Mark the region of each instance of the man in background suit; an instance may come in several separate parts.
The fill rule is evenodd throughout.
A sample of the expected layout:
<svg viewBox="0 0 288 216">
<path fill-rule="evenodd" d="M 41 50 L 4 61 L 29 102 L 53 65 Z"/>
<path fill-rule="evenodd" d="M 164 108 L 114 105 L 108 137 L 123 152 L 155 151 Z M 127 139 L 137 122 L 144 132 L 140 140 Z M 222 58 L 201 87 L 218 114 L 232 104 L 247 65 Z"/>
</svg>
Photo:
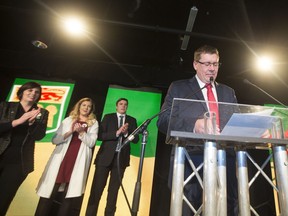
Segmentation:
<svg viewBox="0 0 288 216">
<path fill-rule="evenodd" d="M 161 110 L 167 110 L 159 115 L 157 125 L 160 131 L 166 134 L 168 127 L 171 110 L 172 104 L 174 98 L 185 98 L 197 100 L 203 100 L 208 101 L 207 90 L 204 85 L 212 85 L 212 91 L 217 102 L 238 103 L 233 89 L 225 85 L 215 82 L 220 64 L 219 59 L 219 53 L 217 49 L 213 47 L 205 45 L 197 49 L 194 54 L 193 66 L 196 71 L 196 75 L 190 79 L 176 81 L 171 83 L 163 104 Z M 235 160 L 235 153 L 232 151 L 227 154 L 227 192 L 228 206 L 227 215 L 231 216 L 238 215 L 237 203 L 238 199 Z M 181 126 L 185 127 L 185 131 L 187 131 L 198 133 L 204 133 L 204 123 L 203 114 L 209 110 L 208 106 L 199 105 L 188 113 L 186 109 L 185 117 L 181 119 Z M 184 188 L 184 194 L 196 209 L 199 208 L 202 203 L 202 189 L 199 183 L 193 178 Z M 198 146 L 187 146 L 186 149 L 196 167 L 203 162 L 203 148 Z M 218 116 L 220 121 L 217 126 L 217 131 L 220 132 L 223 127 L 224 127 L 230 116 L 225 116 L 220 107 Z M 185 164 L 185 178 L 192 173 L 192 169 L 186 159 Z M 192 212 L 185 202 L 183 202 L 183 215 L 192 215 Z M 174 160 L 174 148 L 171 155 L 171 164 Z M 171 167 L 170 177 L 172 178 L 172 165 Z"/>
<path fill-rule="evenodd" d="M 97 213 L 100 200 L 107 181 L 108 176 L 110 172 L 110 179 L 108 189 L 107 202 L 105 210 L 105 216 L 114 216 L 116 209 L 116 205 L 118 193 L 120 185 L 120 179 L 123 179 L 124 172 L 130 161 L 130 147 L 129 143 L 119 150 L 124 139 L 130 135 L 137 127 L 137 123 L 135 118 L 126 114 L 128 106 L 128 100 L 125 98 L 119 98 L 116 103 L 116 113 L 106 114 L 101 122 L 99 131 L 98 140 L 102 140 L 102 143 L 96 157 L 95 162 L 96 168 L 90 193 L 88 204 L 86 211 L 86 216 L 95 216 Z M 119 179 L 117 159 L 118 152 L 120 155 L 119 161 L 120 175 Z M 132 142 L 137 143 L 140 137 L 137 135 Z"/>
</svg>

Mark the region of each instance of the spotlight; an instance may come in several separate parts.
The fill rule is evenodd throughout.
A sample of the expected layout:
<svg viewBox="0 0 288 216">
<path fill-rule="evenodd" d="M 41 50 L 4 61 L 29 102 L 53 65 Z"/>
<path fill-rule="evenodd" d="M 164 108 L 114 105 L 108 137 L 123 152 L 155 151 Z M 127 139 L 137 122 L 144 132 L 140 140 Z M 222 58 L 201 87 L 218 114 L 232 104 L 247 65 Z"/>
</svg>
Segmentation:
<svg viewBox="0 0 288 216">
<path fill-rule="evenodd" d="M 273 64 L 273 60 L 270 58 L 265 56 L 265 57 L 258 58 L 258 68 L 262 71 L 264 72 L 271 71 Z"/>
<path fill-rule="evenodd" d="M 83 35 L 85 31 L 85 27 L 83 22 L 80 18 L 74 17 L 70 17 L 64 20 L 64 26 L 65 28 L 70 34 L 74 36 L 78 36 Z"/>
</svg>

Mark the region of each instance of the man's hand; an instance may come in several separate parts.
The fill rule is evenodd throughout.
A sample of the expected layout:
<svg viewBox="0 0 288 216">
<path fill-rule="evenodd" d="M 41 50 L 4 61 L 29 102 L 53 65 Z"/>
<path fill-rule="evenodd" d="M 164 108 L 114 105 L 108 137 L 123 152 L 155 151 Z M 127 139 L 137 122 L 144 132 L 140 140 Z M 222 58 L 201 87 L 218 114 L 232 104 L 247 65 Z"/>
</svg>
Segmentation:
<svg viewBox="0 0 288 216">
<path fill-rule="evenodd" d="M 129 125 L 130 124 L 126 123 L 118 129 L 116 133 L 117 138 L 119 136 L 121 135 L 119 134 L 123 134 L 125 136 L 127 133 L 128 135 L 128 129 Z"/>
<path fill-rule="evenodd" d="M 195 133 L 206 134 L 213 134 L 218 135 L 220 134 L 220 130 L 218 126 L 216 124 L 216 130 L 214 134 L 212 120 L 210 119 L 205 120 L 208 122 L 207 123 L 207 129 L 205 132 L 205 121 L 204 119 L 198 119 L 195 124 L 194 131 Z"/>
<path fill-rule="evenodd" d="M 263 131 L 263 135 L 262 133 L 261 138 L 272 138 L 272 136 L 269 130 L 267 128 L 267 131 L 266 129 L 264 133 Z"/>
</svg>

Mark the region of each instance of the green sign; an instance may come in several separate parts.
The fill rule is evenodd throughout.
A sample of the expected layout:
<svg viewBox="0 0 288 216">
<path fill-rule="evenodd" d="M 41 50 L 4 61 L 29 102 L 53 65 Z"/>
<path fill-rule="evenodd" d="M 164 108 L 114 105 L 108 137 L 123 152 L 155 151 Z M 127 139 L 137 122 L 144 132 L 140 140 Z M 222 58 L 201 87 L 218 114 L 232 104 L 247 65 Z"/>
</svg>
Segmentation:
<svg viewBox="0 0 288 216">
<path fill-rule="evenodd" d="M 50 142 L 52 137 L 54 133 L 60 125 L 65 116 L 72 93 L 74 88 L 74 84 L 70 83 L 54 82 L 51 81 L 35 80 L 16 78 L 8 96 L 6 101 L 20 101 L 17 97 L 17 92 L 21 85 L 25 83 L 30 81 L 34 81 L 40 84 L 42 88 L 42 92 L 40 102 L 39 100 L 38 106 L 46 109 L 49 111 L 49 115 L 47 127 L 46 136 L 40 142 Z"/>
</svg>

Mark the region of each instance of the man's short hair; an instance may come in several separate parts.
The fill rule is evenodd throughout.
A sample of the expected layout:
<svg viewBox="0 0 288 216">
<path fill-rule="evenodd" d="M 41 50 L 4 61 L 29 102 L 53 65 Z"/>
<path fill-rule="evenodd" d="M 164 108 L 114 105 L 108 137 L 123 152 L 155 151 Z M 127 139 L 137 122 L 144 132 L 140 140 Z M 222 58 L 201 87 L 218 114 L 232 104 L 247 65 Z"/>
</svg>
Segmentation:
<svg viewBox="0 0 288 216">
<path fill-rule="evenodd" d="M 218 55 L 219 58 L 219 52 L 217 48 L 207 45 L 205 45 L 197 49 L 194 53 L 194 61 L 199 61 L 201 57 L 201 54 L 214 54 Z"/>
<path fill-rule="evenodd" d="M 116 102 L 116 107 L 120 101 L 123 100 L 127 102 L 127 106 L 128 104 L 128 99 L 124 98 L 119 98 Z"/>
</svg>

